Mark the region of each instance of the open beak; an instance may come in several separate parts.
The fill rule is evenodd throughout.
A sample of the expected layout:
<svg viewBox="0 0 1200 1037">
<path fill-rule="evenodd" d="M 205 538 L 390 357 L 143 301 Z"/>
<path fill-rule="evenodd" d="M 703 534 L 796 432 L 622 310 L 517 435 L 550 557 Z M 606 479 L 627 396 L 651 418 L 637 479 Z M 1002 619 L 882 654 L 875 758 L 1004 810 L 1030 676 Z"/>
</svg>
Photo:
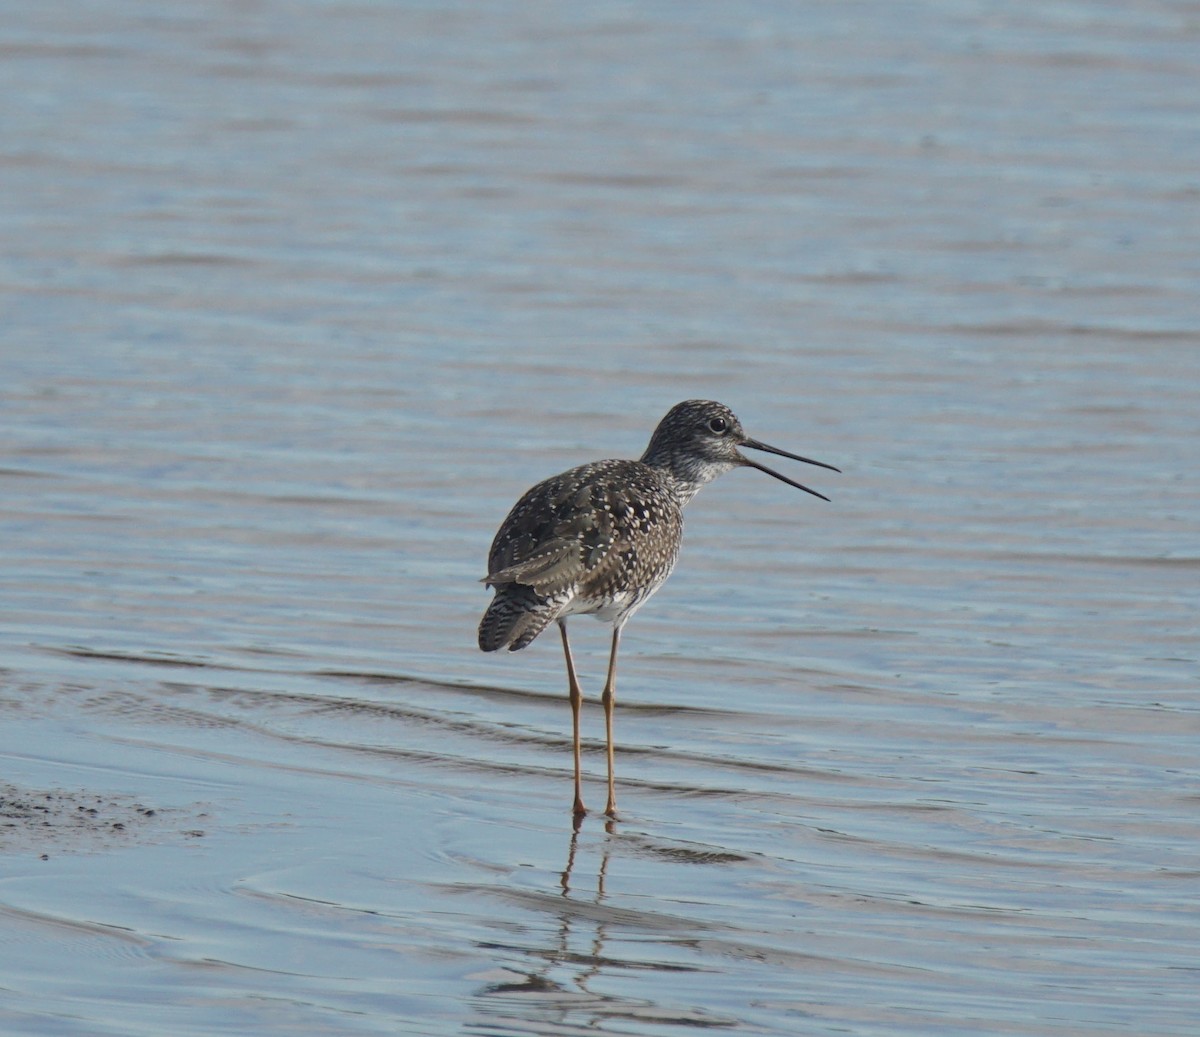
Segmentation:
<svg viewBox="0 0 1200 1037">
<path fill-rule="evenodd" d="M 808 458 L 793 454 L 753 439 L 746 439 L 739 445 L 746 447 L 774 454 L 805 463 L 835 471 L 840 472 L 839 468 Z M 763 472 L 787 484 L 827 501 L 830 500 L 822 494 L 787 477 L 758 462 L 739 454 L 743 463 L 748 466 Z"/>
</svg>

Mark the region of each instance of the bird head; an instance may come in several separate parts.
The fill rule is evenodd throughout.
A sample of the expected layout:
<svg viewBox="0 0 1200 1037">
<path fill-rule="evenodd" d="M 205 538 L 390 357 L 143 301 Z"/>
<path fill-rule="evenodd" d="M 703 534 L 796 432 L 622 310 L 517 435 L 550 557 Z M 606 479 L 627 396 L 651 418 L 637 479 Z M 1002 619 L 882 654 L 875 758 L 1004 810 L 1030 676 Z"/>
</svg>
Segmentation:
<svg viewBox="0 0 1200 1037">
<path fill-rule="evenodd" d="M 747 448 L 774 454 L 835 471 L 840 471 L 833 466 L 782 450 L 748 436 L 736 415 L 724 404 L 707 400 L 688 400 L 675 405 L 659 423 L 641 460 L 645 463 L 666 468 L 679 480 L 697 487 L 736 467 L 751 467 L 822 499 L 828 500 L 824 495 L 746 456 L 741 450 Z"/>
</svg>

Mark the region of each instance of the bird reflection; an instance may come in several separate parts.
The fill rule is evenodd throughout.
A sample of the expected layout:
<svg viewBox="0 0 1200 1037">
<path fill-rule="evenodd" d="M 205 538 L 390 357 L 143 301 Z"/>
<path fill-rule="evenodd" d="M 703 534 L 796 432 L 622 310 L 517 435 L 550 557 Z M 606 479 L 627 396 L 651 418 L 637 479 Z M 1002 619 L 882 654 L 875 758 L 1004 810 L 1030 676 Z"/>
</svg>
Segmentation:
<svg viewBox="0 0 1200 1037">
<path fill-rule="evenodd" d="M 578 887 L 577 863 L 581 857 L 579 820 L 573 826 L 553 902 L 546 905 L 557 921 L 544 947 L 504 947 L 506 979 L 485 985 L 476 992 L 477 1006 L 487 1017 L 487 1023 L 467 1024 L 468 1031 L 493 1032 L 497 1022 L 539 1033 L 550 1025 L 557 1034 L 589 1030 L 600 1021 L 612 1016 L 617 1002 L 610 996 L 592 992 L 590 985 L 611 963 L 605 952 L 609 924 L 603 916 L 608 868 L 616 834 L 614 821 L 606 822 L 604 840 L 600 843 L 594 888 Z M 518 951 L 527 959 L 541 959 L 537 969 L 516 970 L 511 960 L 512 951 Z"/>
</svg>

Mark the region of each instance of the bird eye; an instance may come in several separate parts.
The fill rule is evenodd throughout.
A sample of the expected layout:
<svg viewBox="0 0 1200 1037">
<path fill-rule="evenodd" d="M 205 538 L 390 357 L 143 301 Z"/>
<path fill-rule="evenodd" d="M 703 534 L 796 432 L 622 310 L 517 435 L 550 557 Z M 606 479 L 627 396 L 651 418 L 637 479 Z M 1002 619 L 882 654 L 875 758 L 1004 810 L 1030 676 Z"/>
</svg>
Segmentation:
<svg viewBox="0 0 1200 1037">
<path fill-rule="evenodd" d="M 718 417 L 713 417 L 708 423 L 708 427 L 713 433 L 722 434 L 726 432 L 728 427 L 728 423 L 724 418 Z"/>
</svg>

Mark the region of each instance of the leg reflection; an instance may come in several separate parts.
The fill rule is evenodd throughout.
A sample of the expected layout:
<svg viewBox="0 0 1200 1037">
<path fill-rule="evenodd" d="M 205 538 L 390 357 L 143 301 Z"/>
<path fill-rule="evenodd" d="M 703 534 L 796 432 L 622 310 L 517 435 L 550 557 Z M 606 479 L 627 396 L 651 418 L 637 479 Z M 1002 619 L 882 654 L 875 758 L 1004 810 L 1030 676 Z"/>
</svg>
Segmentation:
<svg viewBox="0 0 1200 1037">
<path fill-rule="evenodd" d="M 521 931 L 536 940 L 528 946 L 503 945 L 498 963 L 506 978 L 488 984 L 476 992 L 476 1006 L 492 1028 L 502 1021 L 516 1029 L 554 1032 L 582 1027 L 589 1028 L 613 1018 L 618 1006 L 611 996 L 591 990 L 593 982 L 614 964 L 605 949 L 610 933 L 605 889 L 610 858 L 615 845 L 614 826 L 610 820 L 603 838 L 593 843 L 582 832 L 578 819 L 571 831 L 556 889 L 528 900 L 536 908 L 545 907 L 553 925 L 541 929 L 534 923 Z M 539 930 L 544 938 L 540 945 L 536 941 Z M 594 874 L 588 864 L 595 864 Z"/>
</svg>

